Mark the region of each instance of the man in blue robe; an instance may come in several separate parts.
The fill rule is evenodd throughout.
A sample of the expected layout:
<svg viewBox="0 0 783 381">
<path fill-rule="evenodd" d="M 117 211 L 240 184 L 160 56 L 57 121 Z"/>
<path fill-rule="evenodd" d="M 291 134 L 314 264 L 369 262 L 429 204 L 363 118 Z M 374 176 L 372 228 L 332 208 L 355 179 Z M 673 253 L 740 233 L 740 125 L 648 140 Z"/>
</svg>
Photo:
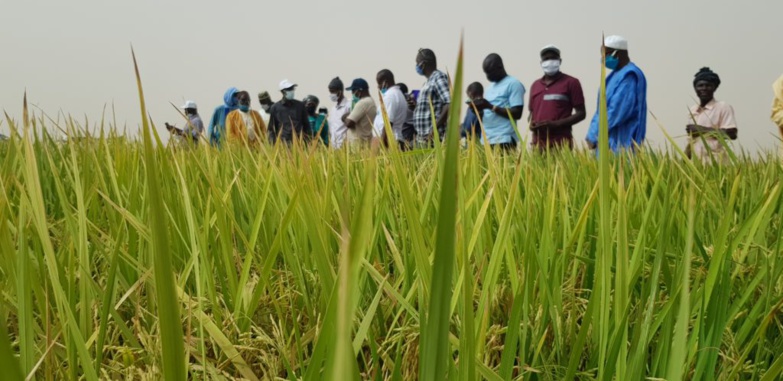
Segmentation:
<svg viewBox="0 0 783 381">
<path fill-rule="evenodd" d="M 604 42 L 605 66 L 613 72 L 606 79 L 607 112 L 609 133 L 609 147 L 615 153 L 625 150 L 633 151 L 644 142 L 646 132 L 646 123 L 647 109 L 646 98 L 647 86 L 645 76 L 641 69 L 631 62 L 628 53 L 628 41 L 621 36 L 607 36 Z M 590 148 L 594 149 L 598 147 L 599 124 L 599 111 L 596 111 L 589 128 L 586 140 Z"/>
</svg>

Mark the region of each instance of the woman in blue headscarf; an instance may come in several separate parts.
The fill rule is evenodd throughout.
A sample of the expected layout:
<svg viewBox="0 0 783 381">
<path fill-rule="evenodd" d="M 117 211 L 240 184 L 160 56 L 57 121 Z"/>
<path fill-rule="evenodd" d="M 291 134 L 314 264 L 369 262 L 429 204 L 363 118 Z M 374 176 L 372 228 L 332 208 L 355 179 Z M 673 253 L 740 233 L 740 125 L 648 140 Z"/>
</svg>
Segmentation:
<svg viewBox="0 0 783 381">
<path fill-rule="evenodd" d="M 226 118 L 229 113 L 237 109 L 238 105 L 237 97 L 238 89 L 234 87 L 230 87 L 225 93 L 223 98 L 224 104 L 217 107 L 214 112 L 209 125 L 208 132 L 211 146 L 219 147 L 222 137 L 224 136 L 226 123 Z"/>
</svg>

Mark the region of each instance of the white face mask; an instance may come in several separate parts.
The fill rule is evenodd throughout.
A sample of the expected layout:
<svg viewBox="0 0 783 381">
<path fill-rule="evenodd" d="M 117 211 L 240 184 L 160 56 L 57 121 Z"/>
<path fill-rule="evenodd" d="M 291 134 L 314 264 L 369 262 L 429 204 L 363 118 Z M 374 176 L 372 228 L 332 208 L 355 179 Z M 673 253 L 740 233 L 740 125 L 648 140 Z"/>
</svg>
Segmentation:
<svg viewBox="0 0 783 381">
<path fill-rule="evenodd" d="M 560 70 L 561 61 L 559 60 L 548 60 L 543 62 L 542 61 L 541 66 L 545 74 L 550 76 L 558 73 Z"/>
<path fill-rule="evenodd" d="M 267 104 L 263 104 L 262 106 L 261 104 L 261 108 L 265 111 L 269 111 L 270 107 L 271 106 Z"/>
<path fill-rule="evenodd" d="M 338 102 L 339 98 L 340 97 L 336 94 L 330 94 L 330 96 L 329 97 L 332 102 Z"/>
<path fill-rule="evenodd" d="M 285 96 L 286 99 L 289 100 L 293 100 L 295 96 L 295 91 L 291 90 L 290 91 L 286 91 Z"/>
</svg>

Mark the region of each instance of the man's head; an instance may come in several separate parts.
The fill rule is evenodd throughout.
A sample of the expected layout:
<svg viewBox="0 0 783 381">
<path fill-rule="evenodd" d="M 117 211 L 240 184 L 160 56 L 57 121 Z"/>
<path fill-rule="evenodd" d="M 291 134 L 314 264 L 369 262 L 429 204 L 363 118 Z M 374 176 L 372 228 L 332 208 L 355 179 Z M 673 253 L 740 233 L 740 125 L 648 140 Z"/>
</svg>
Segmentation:
<svg viewBox="0 0 783 381">
<path fill-rule="evenodd" d="M 360 98 L 364 97 L 369 96 L 369 86 L 366 80 L 361 78 L 357 78 L 352 81 L 351 86 L 347 90 L 351 91 L 355 97 Z"/>
<path fill-rule="evenodd" d="M 250 96 L 248 92 L 246 91 L 241 91 L 237 93 L 237 98 L 239 110 L 247 112 L 249 110 L 250 102 Z"/>
<path fill-rule="evenodd" d="M 423 48 L 418 51 L 416 58 L 416 69 L 418 74 L 428 76 L 437 69 L 437 60 L 434 52 L 430 49 Z"/>
<path fill-rule="evenodd" d="M 605 37 L 604 44 L 605 66 L 611 70 L 615 70 L 624 66 L 630 61 L 628 53 L 628 42 L 624 37 L 615 35 Z"/>
<path fill-rule="evenodd" d="M 698 97 L 703 104 L 705 104 L 714 98 L 714 94 L 721 82 L 720 77 L 708 67 L 703 67 L 694 75 L 693 85 Z"/>
<path fill-rule="evenodd" d="M 328 90 L 330 94 L 330 99 L 334 102 L 338 102 L 343 98 L 344 86 L 343 81 L 338 77 L 336 77 L 330 81 L 328 85 Z"/>
<path fill-rule="evenodd" d="M 466 90 L 467 96 L 469 99 L 471 101 L 483 98 L 483 94 L 484 90 L 482 84 L 478 82 L 472 82 L 474 83 L 469 84 Z"/>
<path fill-rule="evenodd" d="M 303 99 L 303 102 L 307 111 L 309 115 L 314 116 L 318 107 L 319 103 L 319 99 L 315 96 L 313 95 L 309 95 Z"/>
<path fill-rule="evenodd" d="M 483 69 L 487 77 L 490 82 L 498 82 L 507 76 L 502 59 L 498 54 L 494 53 L 488 55 L 485 59 L 483 63 Z"/>
<path fill-rule="evenodd" d="M 197 106 L 195 102 L 191 100 L 189 100 L 185 102 L 185 103 L 182 107 L 186 115 L 197 115 Z"/>
<path fill-rule="evenodd" d="M 556 46 L 552 45 L 548 45 L 542 49 L 540 53 L 541 63 L 542 68 L 546 76 L 552 76 L 556 74 L 560 71 L 560 66 L 562 62 L 560 50 Z"/>
<path fill-rule="evenodd" d="M 267 91 L 263 91 L 258 94 L 258 99 L 262 109 L 268 113 L 269 113 L 269 110 L 273 104 L 271 97 Z"/>
<path fill-rule="evenodd" d="M 393 73 L 387 69 L 383 69 L 377 73 L 376 78 L 377 84 L 379 89 L 383 92 L 390 87 L 395 85 L 395 81 Z"/>
<path fill-rule="evenodd" d="M 295 95 L 295 88 L 298 86 L 286 79 L 281 81 L 279 85 L 280 90 L 283 95 L 285 101 L 289 101 L 294 99 Z"/>
</svg>

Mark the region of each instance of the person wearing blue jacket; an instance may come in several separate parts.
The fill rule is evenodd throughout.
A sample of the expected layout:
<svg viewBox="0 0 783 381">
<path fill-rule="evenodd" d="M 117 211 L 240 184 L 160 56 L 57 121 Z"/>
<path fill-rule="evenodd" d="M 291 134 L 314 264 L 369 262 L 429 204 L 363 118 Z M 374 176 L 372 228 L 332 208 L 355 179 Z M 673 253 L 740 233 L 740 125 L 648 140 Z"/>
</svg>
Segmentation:
<svg viewBox="0 0 783 381">
<path fill-rule="evenodd" d="M 605 66 L 613 72 L 606 79 L 607 114 L 609 133 L 609 148 L 615 153 L 625 150 L 633 151 L 645 141 L 646 129 L 647 105 L 646 101 L 647 85 L 645 76 L 641 69 L 631 62 L 628 53 L 628 41 L 621 36 L 607 36 L 604 41 L 605 57 Z M 599 131 L 599 111 L 597 111 L 593 118 L 589 128 L 586 140 L 591 149 L 597 148 Z"/>
<path fill-rule="evenodd" d="M 210 144 L 215 147 L 220 147 L 220 144 L 225 134 L 226 118 L 228 114 L 238 108 L 238 104 L 237 95 L 239 91 L 234 87 L 230 87 L 225 93 L 223 99 L 225 104 L 216 107 L 209 124 L 208 133 Z"/>
</svg>

